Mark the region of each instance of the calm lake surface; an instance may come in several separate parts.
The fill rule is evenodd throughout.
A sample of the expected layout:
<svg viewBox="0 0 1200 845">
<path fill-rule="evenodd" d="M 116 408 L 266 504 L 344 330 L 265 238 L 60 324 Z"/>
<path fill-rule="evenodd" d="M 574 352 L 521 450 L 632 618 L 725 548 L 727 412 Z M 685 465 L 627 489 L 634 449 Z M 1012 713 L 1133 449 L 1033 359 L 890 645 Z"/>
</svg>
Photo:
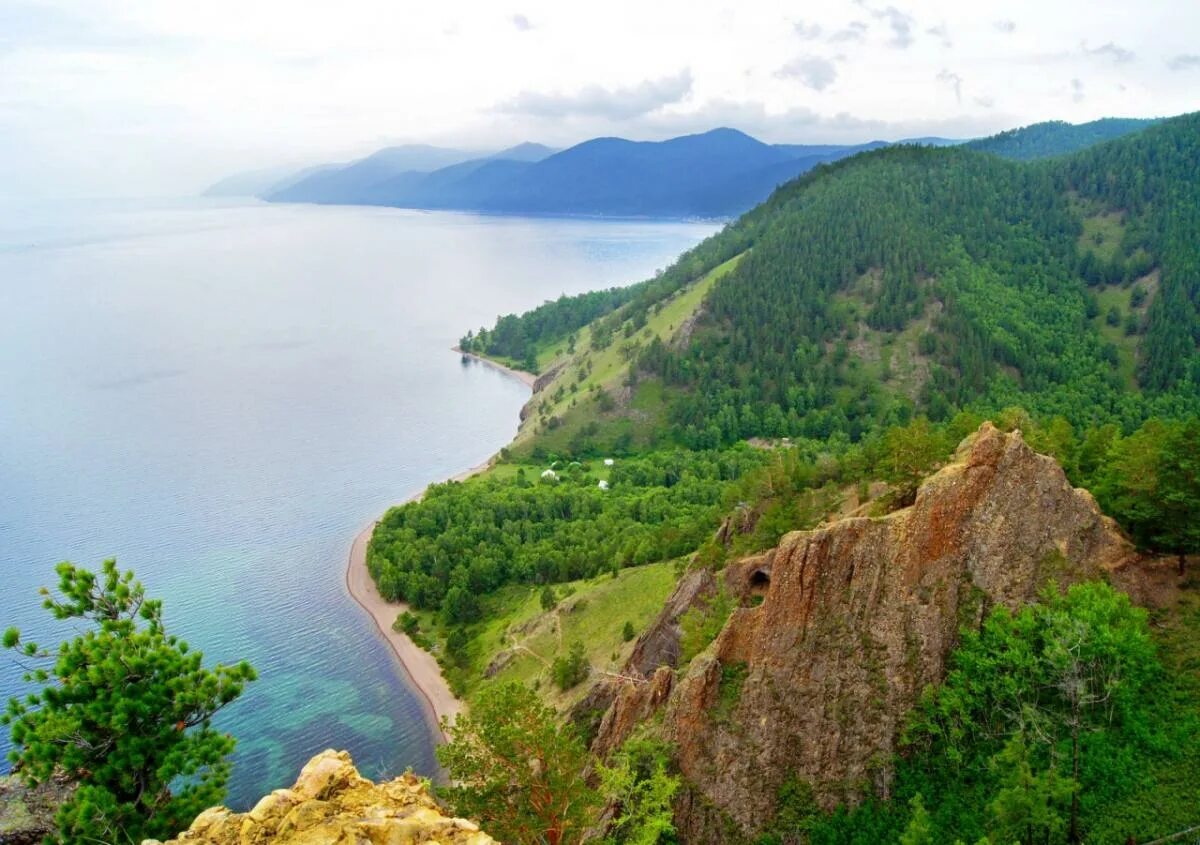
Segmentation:
<svg viewBox="0 0 1200 845">
<path fill-rule="evenodd" d="M 229 803 L 243 808 L 268 790 L 290 784 L 304 761 L 324 747 L 347 748 L 365 773 L 436 772 L 430 727 L 392 654 L 343 588 L 346 559 L 352 537 L 393 502 L 488 457 L 512 437 L 528 389 L 488 367 L 464 364 L 449 349 L 463 332 L 561 294 L 638 281 L 717 228 L 711 224 L 502 218 L 382 209 L 204 203 L 25 205 L 0 203 L 0 627 L 17 624 L 27 639 L 53 645 L 72 632 L 39 609 L 36 588 L 55 584 L 53 565 L 63 559 L 96 567 L 106 556 L 135 571 L 153 596 L 164 598 L 168 628 L 205 652 L 207 663 L 250 660 L 261 678 L 217 722 L 239 738 Z M 0 652 L 0 702 L 21 691 L 20 668 Z M 9 751 L 7 731 L 1 732 L 0 755 Z"/>
</svg>

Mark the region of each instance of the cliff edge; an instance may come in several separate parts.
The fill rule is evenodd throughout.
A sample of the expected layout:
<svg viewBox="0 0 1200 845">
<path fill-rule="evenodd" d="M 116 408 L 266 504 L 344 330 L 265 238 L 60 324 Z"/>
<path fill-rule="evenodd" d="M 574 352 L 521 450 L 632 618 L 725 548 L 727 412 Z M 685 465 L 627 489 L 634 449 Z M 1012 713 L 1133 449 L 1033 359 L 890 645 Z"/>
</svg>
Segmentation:
<svg viewBox="0 0 1200 845">
<path fill-rule="evenodd" d="M 787 533 L 774 550 L 729 566 L 721 576 L 742 601 L 709 649 L 694 659 L 677 680 L 650 666 L 636 667 L 651 681 L 618 691 L 593 746 L 601 753 L 618 745 L 633 724 L 660 710 L 663 735 L 676 746 L 678 765 L 688 784 L 677 804 L 676 821 L 683 842 L 709 842 L 731 825 L 750 835 L 773 816 L 778 788 L 789 777 L 808 781 L 825 807 L 872 794 L 887 798 L 899 732 L 924 687 L 944 678 L 946 661 L 963 627 L 978 625 L 994 605 L 1015 607 L 1031 602 L 1047 583 L 1067 584 L 1103 576 L 1119 581 L 1139 556 L 1086 491 L 1073 488 L 1054 459 L 1034 452 L 1017 432 L 1004 433 L 987 423 L 961 444 L 952 462 L 923 482 L 913 505 L 878 518 L 850 517 L 813 530 Z"/>
<path fill-rule="evenodd" d="M 468 820 L 444 817 L 422 781 L 409 773 L 385 783 L 376 784 L 361 776 L 345 751 L 326 750 L 307 763 L 293 787 L 274 791 L 260 800 L 248 813 L 235 813 L 224 807 L 214 807 L 201 813 L 189 828 L 166 844 L 199 843 L 210 845 L 399 845 L 434 841 L 443 845 L 494 845 L 494 840 Z M 162 845 L 152 839 L 142 845 Z"/>
</svg>

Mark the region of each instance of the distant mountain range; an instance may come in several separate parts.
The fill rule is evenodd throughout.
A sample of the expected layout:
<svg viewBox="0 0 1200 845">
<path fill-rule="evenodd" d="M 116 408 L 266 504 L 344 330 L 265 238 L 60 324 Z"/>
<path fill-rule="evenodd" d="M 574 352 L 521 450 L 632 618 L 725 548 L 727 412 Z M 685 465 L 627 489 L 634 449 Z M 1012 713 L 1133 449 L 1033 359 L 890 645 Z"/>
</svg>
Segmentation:
<svg viewBox="0 0 1200 845">
<path fill-rule="evenodd" d="M 882 141 L 851 145 L 766 144 L 738 130 L 723 128 L 659 142 L 640 142 L 617 138 L 596 138 L 561 151 L 530 142 L 492 153 L 415 145 L 391 147 L 350 163 L 320 165 L 289 173 L 276 168 L 231 176 L 206 190 L 208 196 L 255 196 L 271 202 L 377 205 L 431 209 L 456 209 L 503 213 L 667 217 L 723 217 L 740 213 L 764 199 L 774 188 L 819 164 L 885 145 Z M 941 139 L 922 139 L 922 143 L 958 143 Z"/>
<path fill-rule="evenodd" d="M 723 128 L 657 142 L 640 142 L 612 137 L 592 139 L 561 151 L 530 142 L 493 153 L 419 145 L 389 147 L 350 163 L 320 165 L 289 173 L 276 168 L 230 177 L 207 189 L 207 196 L 251 195 L 272 202 L 369 205 L 524 214 L 669 217 L 733 217 L 765 200 L 775 188 L 817 166 L 889 144 L 883 140 L 851 145 L 767 144 L 735 129 Z M 1077 126 L 1059 121 L 1037 124 L 965 144 L 969 147 L 1011 158 L 1027 159 L 1069 152 L 1145 126 L 1152 121 L 1111 118 Z M 964 142 L 925 136 L 901 142 L 926 146 L 947 146 Z"/>
</svg>

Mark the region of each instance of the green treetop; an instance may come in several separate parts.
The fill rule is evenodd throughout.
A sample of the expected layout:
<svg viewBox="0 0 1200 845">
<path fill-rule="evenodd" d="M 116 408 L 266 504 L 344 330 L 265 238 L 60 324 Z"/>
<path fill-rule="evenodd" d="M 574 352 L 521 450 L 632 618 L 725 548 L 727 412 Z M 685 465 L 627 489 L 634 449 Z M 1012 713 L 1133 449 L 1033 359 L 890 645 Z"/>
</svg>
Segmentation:
<svg viewBox="0 0 1200 845">
<path fill-rule="evenodd" d="M 247 663 L 204 669 L 201 654 L 164 630 L 161 601 L 146 598 L 143 585 L 109 559 L 98 574 L 65 562 L 58 565 L 60 598 L 43 588 L 44 605 L 58 620 L 82 620 L 90 627 L 54 652 L 23 641 L 15 628 L 5 631 L 3 643 L 32 665 L 25 679 L 41 687 L 23 701 L 12 699 L 0 721 L 10 726 L 16 750 L 9 756 L 17 772 L 34 784 L 55 776 L 66 776 L 78 786 L 57 812 L 59 842 L 139 842 L 146 837 L 164 837 L 184 828 L 199 811 L 223 799 L 234 739 L 212 728 L 211 717 L 236 699 L 256 673 Z"/>
<path fill-rule="evenodd" d="M 582 777 L 589 758 L 583 743 L 571 727 L 558 725 L 553 711 L 532 690 L 517 683 L 487 689 L 473 705 L 470 712 L 459 716 L 449 730 L 450 742 L 437 748 L 437 757 L 448 772 L 452 785 L 440 791 L 458 814 L 475 819 L 501 841 L 522 845 L 579 843 L 591 821 L 598 797 Z"/>
</svg>

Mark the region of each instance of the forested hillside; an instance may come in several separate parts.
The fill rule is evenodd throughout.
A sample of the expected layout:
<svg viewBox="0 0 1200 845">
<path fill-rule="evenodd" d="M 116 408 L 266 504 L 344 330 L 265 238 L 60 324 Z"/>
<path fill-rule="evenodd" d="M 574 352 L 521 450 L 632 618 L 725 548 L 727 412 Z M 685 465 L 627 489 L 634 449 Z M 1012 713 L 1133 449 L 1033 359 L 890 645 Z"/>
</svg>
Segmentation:
<svg viewBox="0 0 1200 845">
<path fill-rule="evenodd" d="M 629 288 L 561 299 L 463 338 L 463 347 L 543 372 L 517 439 L 483 478 L 431 488 L 428 498 L 390 511 L 371 540 L 370 566 L 384 593 L 415 605 L 404 627 L 432 648 L 469 701 L 487 703 L 515 676 L 591 731 L 620 718 L 647 719 L 618 754 L 650 752 L 665 779 L 690 743 L 694 766 L 722 790 L 723 744 L 700 754 L 687 731 L 664 744 L 653 717 L 624 715 L 581 688 L 590 671 L 625 680 L 622 664 L 644 646 L 582 617 L 629 620 L 620 569 L 658 563 L 695 576 L 717 573 L 712 592 L 646 629 L 664 662 L 647 663 L 652 698 L 688 672 L 711 685 L 696 710 L 726 728 L 743 695 L 788 698 L 757 687 L 730 629 L 763 595 L 732 598 L 715 585 L 792 532 L 854 516 L 893 516 L 914 503 L 921 480 L 946 462 L 955 444 L 987 418 L 1059 461 L 1072 487 L 1084 487 L 1124 531 L 1126 549 L 1175 557 L 1149 559 L 1164 595 L 1153 622 L 1107 585 L 1056 597 L 1051 591 L 1020 612 L 998 610 L 962 632 L 948 666 L 910 714 L 899 754 L 871 762 L 872 780 L 820 785 L 796 776 L 757 800 L 776 815 L 749 824 L 766 842 L 1106 842 L 1166 835 L 1192 824 L 1200 756 L 1195 737 L 1195 592 L 1186 561 L 1200 551 L 1200 275 L 1200 113 L 1167 120 L 1073 154 L 1025 162 L 967 147 L 892 146 L 825 165 L 791 182 L 653 279 Z M 1081 735 L 1087 717 L 1057 693 L 1058 645 L 1026 634 L 1055 627 L 1133 646 L 1120 680 L 1131 707 L 1104 713 Z M 699 803 L 682 773 L 674 783 L 690 797 L 660 804 L 654 824 L 702 819 L 680 835 L 687 841 L 739 841 L 729 818 Z M 871 670 L 873 657 L 856 642 L 839 656 L 848 672 Z M 996 719 L 995 695 L 1013 695 L 1023 709 Z M 756 713 L 744 723 L 769 734 L 783 728 Z M 563 618 L 591 638 L 567 644 Z M 723 660 L 709 647 L 719 635 L 734 656 Z M 663 625 L 675 630 L 675 651 L 662 645 Z M 813 712 L 840 708 L 833 692 Z M 999 535 L 1036 527 L 1005 524 Z"/>
<path fill-rule="evenodd" d="M 785 223 L 774 208 L 778 200 L 796 195 L 800 182 L 782 186 L 778 195 L 735 221 L 721 234 L 691 251 L 665 273 L 674 282 L 670 287 L 657 286 L 651 294 L 649 281 L 606 292 L 602 303 L 595 294 L 561 298 L 524 315 L 507 314 L 495 327 L 464 338 L 464 347 L 536 370 L 538 352 L 593 320 L 620 307 L 626 300 L 656 301 L 717 264 L 740 252 L 753 240 L 760 223 L 792 226 L 811 225 L 811 220 L 790 219 Z M 1009 160 L 1032 160 L 1076 152 L 1153 125 L 1155 120 L 1108 118 L 1077 126 L 1063 121 L 1040 123 L 965 143 L 960 148 L 990 153 Z M 939 168 L 950 168 L 942 173 L 944 179 L 956 179 L 955 165 L 940 157 L 955 145 L 938 139 L 922 139 L 919 146 L 939 150 L 930 158 L 910 160 L 910 168 L 923 166 L 923 162 L 935 162 Z M 880 168 L 867 174 L 854 169 L 846 181 L 876 181 L 881 187 L 901 174 L 870 157 L 861 167 Z M 1107 255 L 1116 245 L 1121 233 L 1107 226 L 1109 220 L 1099 219 L 1093 229 L 1103 229 L 1101 236 L 1116 234 L 1102 249 L 1085 251 Z M 1085 256 L 1084 276 L 1094 279 L 1112 270 L 1111 266 L 1101 266 Z M 979 187 L 972 187 L 955 200 L 969 205 Z M 878 207 L 886 188 L 881 188 L 868 198 Z M 994 165 L 989 171 L 994 175 L 1013 172 Z M 841 192 L 842 181 L 833 187 L 820 189 Z M 1056 182 L 1047 189 L 1054 193 L 1060 188 Z M 912 201 L 923 202 L 923 196 L 912 196 Z M 978 161 L 976 167 L 988 167 Z M 876 149 L 884 145 L 867 145 Z"/>
<path fill-rule="evenodd" d="M 1077 125 L 1061 121 L 1049 121 L 1006 131 L 990 137 L 968 142 L 966 147 L 1016 160 L 1030 160 L 1071 153 L 1091 146 L 1144 128 L 1157 121 L 1151 119 L 1105 118 L 1091 122 Z"/>
<path fill-rule="evenodd" d="M 1113 421 L 1130 430 L 1151 414 L 1180 415 L 1197 409 L 1199 321 L 1195 233 L 1200 191 L 1194 164 L 1200 154 L 1200 117 L 1178 118 L 1067 158 L 1021 164 L 959 148 L 898 147 L 867 153 L 820 169 L 781 188 L 764 204 L 689 254 L 656 283 L 638 288 L 633 303 L 596 324 L 605 336 L 625 329 L 634 368 L 627 380 L 636 394 L 648 391 L 661 395 L 672 437 L 690 446 L 712 446 L 754 436 L 862 437 L 865 432 L 924 413 L 937 421 L 964 407 L 985 410 L 1020 404 L 1039 415 L 1061 415 L 1077 426 Z M 699 272 L 749 248 L 747 256 L 707 297 L 686 344 L 638 341 L 640 315 Z M 516 344 L 545 344 L 535 325 L 510 321 L 506 328 Z"/>
<path fill-rule="evenodd" d="M 653 514 L 625 498 L 646 489 L 618 471 L 607 494 L 595 489 L 596 477 L 580 470 L 588 495 L 531 484 L 545 461 L 628 455 L 665 446 L 718 450 L 750 438 L 789 438 L 798 455 L 860 454 L 847 468 L 819 477 L 861 481 L 890 476 L 879 454 L 886 432 L 923 418 L 961 432 L 960 416 L 976 419 L 1013 407 L 1059 433 L 1045 442 L 1085 484 L 1099 485 L 1110 445 L 1154 418 L 1188 419 L 1200 412 L 1200 253 L 1192 235 L 1200 229 L 1200 115 L 1188 115 L 1064 159 L 1021 164 L 964 148 L 893 147 L 825 166 L 783 187 L 766 202 L 693 249 L 655 279 L 624 289 L 562 299 L 463 338 L 463 347 L 554 370 L 532 403 L 509 460 L 524 462 L 525 486 L 478 484 L 446 489 L 427 503 L 393 512 L 376 535 L 372 566 L 386 594 L 436 608 L 454 584 L 479 595 L 505 584 L 568 580 L 616 566 L 672 557 L 716 526 L 717 510 L 679 508 L 676 481 L 657 481 Z M 724 484 L 700 469 L 683 451 L 666 458 L 682 478 L 706 479 L 714 491 Z M 639 552 L 648 518 L 684 541 Z M 582 516 L 606 521 L 608 540 L 580 540 L 571 523 Z M 563 516 L 533 533 L 521 522 L 553 501 Z M 467 566 L 467 551 L 483 541 L 509 548 L 495 563 L 482 554 Z M 461 544 L 438 533 L 451 522 L 473 525 Z M 587 565 L 560 562 L 567 551 L 577 543 L 590 549 Z M 1127 502 L 1127 528 L 1148 538 Z M 1183 541 L 1157 545 L 1182 550 Z"/>
</svg>

